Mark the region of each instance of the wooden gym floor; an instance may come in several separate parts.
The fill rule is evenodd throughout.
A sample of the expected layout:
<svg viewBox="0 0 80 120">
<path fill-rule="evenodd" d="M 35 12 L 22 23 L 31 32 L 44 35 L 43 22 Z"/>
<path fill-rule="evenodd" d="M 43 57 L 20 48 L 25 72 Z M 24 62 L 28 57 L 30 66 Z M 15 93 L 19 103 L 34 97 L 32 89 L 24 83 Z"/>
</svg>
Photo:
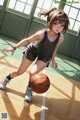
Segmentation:
<svg viewBox="0 0 80 120">
<path fill-rule="evenodd" d="M 62 55 L 57 53 L 56 60 L 58 64 L 58 69 L 54 69 L 52 66 L 52 64 L 42 72 L 46 72 L 45 73 L 50 79 L 51 84 L 49 89 L 46 93 L 42 94 L 39 94 L 33 93 L 33 101 L 30 103 L 25 102 L 24 99 L 25 91 L 28 80 L 28 71 L 27 71 L 22 75 L 12 80 L 7 86 L 6 90 L 4 91 L 0 90 L 0 120 L 80 120 L 80 61 L 78 61 L 74 59 L 67 56 Z M 24 52 L 25 47 L 20 47 L 22 48 L 17 49 L 13 56 L 11 56 L 11 53 L 2 52 L 1 50 L 5 47 L 8 46 L 16 44 L 18 41 L 2 35 L 0 35 L 0 81 L 9 73 L 17 69 L 21 61 L 22 55 L 23 50 Z M 5 115 L 7 112 L 8 118 L 6 119 L 2 119 L 2 115 Z"/>
<path fill-rule="evenodd" d="M 46 69 L 44 70 L 45 74 L 47 74 L 50 79 L 50 83 L 51 82 L 49 90 L 47 92 L 43 94 L 39 94 L 33 93 L 33 101 L 30 103 L 25 102 L 24 99 L 25 91 L 28 80 L 28 71 L 27 71 L 22 75 L 12 80 L 7 86 L 6 90 L 2 91 L 1 89 L 0 91 L 0 120 L 3 120 L 1 117 L 2 113 L 7 113 L 8 117 L 9 118 L 4 120 L 8 120 L 80 120 L 80 83 L 78 82 L 63 76 L 63 75 L 58 74 L 53 72 Z M 17 69 L 20 63 L 20 61 L 16 59 L 9 57 L 6 56 L 2 54 L 0 54 L 0 81 L 9 73 Z"/>
</svg>

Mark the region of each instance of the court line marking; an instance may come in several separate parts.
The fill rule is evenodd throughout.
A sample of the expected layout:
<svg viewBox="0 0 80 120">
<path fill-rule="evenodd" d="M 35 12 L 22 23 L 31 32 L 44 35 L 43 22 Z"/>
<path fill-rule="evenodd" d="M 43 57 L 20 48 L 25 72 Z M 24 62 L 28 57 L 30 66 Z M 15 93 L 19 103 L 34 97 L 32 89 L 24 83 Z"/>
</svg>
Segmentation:
<svg viewBox="0 0 80 120">
<path fill-rule="evenodd" d="M 42 102 L 41 113 L 40 120 L 45 120 L 45 102 L 46 100 L 45 99 L 46 93 L 43 93 L 42 96 Z M 46 74 L 45 73 L 45 69 L 41 71 L 43 72 L 42 73 Z"/>
<path fill-rule="evenodd" d="M 45 120 L 45 93 L 44 92 L 42 98 L 42 102 L 41 113 L 40 120 Z"/>
</svg>

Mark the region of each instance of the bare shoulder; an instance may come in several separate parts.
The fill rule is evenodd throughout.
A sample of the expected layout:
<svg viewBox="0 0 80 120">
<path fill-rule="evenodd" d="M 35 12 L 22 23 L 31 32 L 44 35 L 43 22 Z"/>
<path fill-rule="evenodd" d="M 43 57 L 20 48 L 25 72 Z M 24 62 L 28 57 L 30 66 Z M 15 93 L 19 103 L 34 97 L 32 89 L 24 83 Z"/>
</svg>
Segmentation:
<svg viewBox="0 0 80 120">
<path fill-rule="evenodd" d="M 60 34 L 59 43 L 62 43 L 64 40 L 64 36 L 61 32 Z"/>
<path fill-rule="evenodd" d="M 34 42 L 39 40 L 43 40 L 42 39 L 44 36 L 44 30 L 39 30 L 41 31 L 38 31 L 29 37 L 25 39 L 28 43 Z"/>
<path fill-rule="evenodd" d="M 36 32 L 33 36 L 34 36 L 36 40 L 42 40 L 42 39 L 44 36 L 44 29 L 42 30 L 40 30 Z"/>
<path fill-rule="evenodd" d="M 64 40 L 64 35 L 62 34 L 60 34 L 60 37 L 56 47 L 58 48 L 63 42 Z"/>
<path fill-rule="evenodd" d="M 60 34 L 60 40 L 63 41 L 64 40 L 64 36 L 61 32 Z"/>
</svg>

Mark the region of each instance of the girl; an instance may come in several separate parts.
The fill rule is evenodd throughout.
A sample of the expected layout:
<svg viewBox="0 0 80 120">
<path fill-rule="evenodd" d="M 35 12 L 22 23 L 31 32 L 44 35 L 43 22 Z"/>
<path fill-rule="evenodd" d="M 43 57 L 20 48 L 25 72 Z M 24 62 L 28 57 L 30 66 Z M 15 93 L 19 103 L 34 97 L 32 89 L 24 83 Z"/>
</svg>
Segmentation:
<svg viewBox="0 0 80 120">
<path fill-rule="evenodd" d="M 39 13 L 40 17 L 42 15 L 47 17 L 47 23 L 49 27 L 49 29 L 47 29 L 41 30 L 37 32 L 31 36 L 22 40 L 14 46 L 9 48 L 4 48 L 3 51 L 10 52 L 8 51 L 12 52 L 12 54 L 14 53 L 16 49 L 27 44 L 28 44 L 24 52 L 23 53 L 22 61 L 17 71 L 15 71 L 11 73 L 4 78 L 0 84 L 0 89 L 4 90 L 5 89 L 8 82 L 15 77 L 16 77 L 24 73 L 29 66 L 30 66 L 32 62 L 36 59 L 36 61 L 33 67 L 29 72 L 29 83 L 26 89 L 26 94 L 24 100 L 30 102 L 32 99 L 32 89 L 30 87 L 30 80 L 31 76 L 41 71 L 47 66 L 48 66 L 51 60 L 54 67 L 58 67 L 56 62 L 55 60 L 55 56 L 57 52 L 59 46 L 63 43 L 64 39 L 64 36 L 60 33 L 62 32 L 66 32 L 67 28 L 68 30 L 69 21 L 68 17 L 65 13 L 65 12 L 59 9 L 55 8 L 51 9 L 51 10 Z"/>
</svg>

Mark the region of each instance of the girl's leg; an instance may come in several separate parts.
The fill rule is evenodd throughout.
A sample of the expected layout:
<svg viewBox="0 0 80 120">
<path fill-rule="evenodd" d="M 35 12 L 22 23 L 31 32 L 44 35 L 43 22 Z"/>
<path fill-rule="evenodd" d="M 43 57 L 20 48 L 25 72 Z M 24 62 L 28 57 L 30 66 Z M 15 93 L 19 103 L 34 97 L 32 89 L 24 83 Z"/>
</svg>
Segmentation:
<svg viewBox="0 0 80 120">
<path fill-rule="evenodd" d="M 10 74 L 11 78 L 17 77 L 18 76 L 24 73 L 29 66 L 31 65 L 32 61 L 31 61 L 27 59 L 25 54 L 23 54 L 23 55 L 22 61 L 17 71 L 14 71 L 14 72 Z"/>
<path fill-rule="evenodd" d="M 29 73 L 29 78 L 30 76 L 29 81 L 31 77 L 31 76 L 37 73 L 38 73 L 44 69 L 47 65 L 47 63 L 42 62 L 44 61 L 38 60 L 32 68 Z M 32 99 L 32 89 L 30 87 L 30 85 L 29 85 L 26 90 L 26 94 L 24 100 L 30 102 Z"/>
<path fill-rule="evenodd" d="M 47 65 L 48 64 L 40 60 L 38 60 L 32 68 L 29 73 L 30 75 L 30 79 L 31 77 L 31 76 L 37 73 L 38 73 L 44 69 Z"/>
<path fill-rule="evenodd" d="M 24 53 L 23 56 L 22 61 L 17 71 L 15 71 L 11 73 L 3 79 L 1 83 L 0 84 L 0 89 L 4 89 L 3 90 L 5 89 L 7 84 L 11 79 L 20 75 L 23 74 L 32 62 L 27 59 L 26 60 L 26 55 Z"/>
</svg>

